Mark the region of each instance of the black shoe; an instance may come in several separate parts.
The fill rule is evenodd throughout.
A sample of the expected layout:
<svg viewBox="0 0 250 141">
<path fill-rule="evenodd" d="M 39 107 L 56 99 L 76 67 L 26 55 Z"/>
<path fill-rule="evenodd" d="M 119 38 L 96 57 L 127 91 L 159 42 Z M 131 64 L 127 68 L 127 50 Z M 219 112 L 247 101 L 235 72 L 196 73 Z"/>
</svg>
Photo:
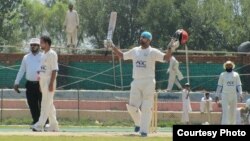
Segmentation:
<svg viewBox="0 0 250 141">
<path fill-rule="evenodd" d="M 135 127 L 134 131 L 137 132 L 139 132 L 140 128 L 139 126 L 135 126 Z"/>
<path fill-rule="evenodd" d="M 142 132 L 141 135 L 141 137 L 147 137 L 147 133 Z"/>
</svg>

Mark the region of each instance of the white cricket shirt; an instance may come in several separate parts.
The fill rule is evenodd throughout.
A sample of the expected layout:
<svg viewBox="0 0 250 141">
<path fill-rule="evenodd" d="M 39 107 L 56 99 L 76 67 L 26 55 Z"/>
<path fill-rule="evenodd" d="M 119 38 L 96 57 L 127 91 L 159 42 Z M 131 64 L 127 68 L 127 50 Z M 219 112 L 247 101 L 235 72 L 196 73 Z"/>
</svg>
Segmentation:
<svg viewBox="0 0 250 141">
<path fill-rule="evenodd" d="M 40 78 L 44 78 L 51 77 L 52 71 L 54 70 L 58 71 L 59 70 L 58 65 L 58 57 L 55 51 L 51 49 L 46 53 L 44 51 L 42 54 L 41 61 L 41 65 L 40 72 L 39 74 Z"/>
<path fill-rule="evenodd" d="M 74 32 L 74 31 L 79 24 L 79 19 L 77 11 L 73 10 L 71 12 L 68 10 L 66 14 L 65 20 L 64 22 L 64 26 L 66 26 L 66 31 L 70 33 Z"/>
<path fill-rule="evenodd" d="M 233 71 L 230 73 L 226 72 L 222 72 L 220 75 L 218 83 L 218 86 L 222 86 L 222 93 L 237 93 L 237 88 L 235 87 L 239 86 L 243 85 L 242 84 L 238 73 Z"/>
<path fill-rule="evenodd" d="M 144 49 L 141 48 L 141 46 L 137 47 L 136 47 L 124 53 L 123 54 L 123 59 L 126 60 L 132 60 L 133 62 L 133 77 L 134 79 L 149 78 L 155 78 L 155 62 L 157 61 L 161 62 L 165 62 L 164 57 L 165 54 L 163 53 L 159 50 L 150 46 L 148 48 Z"/>
</svg>

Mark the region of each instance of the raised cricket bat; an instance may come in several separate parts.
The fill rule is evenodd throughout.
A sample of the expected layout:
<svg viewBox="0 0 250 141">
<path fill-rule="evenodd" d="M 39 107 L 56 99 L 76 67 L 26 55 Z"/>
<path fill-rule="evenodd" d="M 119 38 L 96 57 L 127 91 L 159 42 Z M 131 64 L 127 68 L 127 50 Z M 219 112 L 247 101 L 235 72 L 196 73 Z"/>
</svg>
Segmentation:
<svg viewBox="0 0 250 141">
<path fill-rule="evenodd" d="M 114 31 L 116 26 L 117 12 L 111 12 L 110 17 L 109 23 L 107 36 L 107 40 L 105 41 L 112 40 Z M 105 56 L 107 56 L 108 52 L 108 46 L 107 49 L 105 53 Z"/>
</svg>

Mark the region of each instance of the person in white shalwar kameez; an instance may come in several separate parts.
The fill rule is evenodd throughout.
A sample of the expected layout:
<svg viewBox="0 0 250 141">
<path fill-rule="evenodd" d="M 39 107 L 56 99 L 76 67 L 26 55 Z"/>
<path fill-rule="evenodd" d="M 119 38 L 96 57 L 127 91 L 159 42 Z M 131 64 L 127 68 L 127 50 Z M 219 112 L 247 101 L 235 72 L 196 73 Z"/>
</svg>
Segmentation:
<svg viewBox="0 0 250 141">
<path fill-rule="evenodd" d="M 64 24 L 63 24 L 67 34 L 67 47 L 73 46 L 71 47 L 75 48 L 77 44 L 77 31 L 79 27 L 79 17 L 77 11 L 73 9 L 73 5 L 71 4 L 69 4 L 69 9 L 66 14 L 64 22 Z"/>
<path fill-rule="evenodd" d="M 192 112 L 192 110 L 191 106 L 189 92 L 190 94 L 190 87 L 189 83 L 187 83 L 184 85 L 184 89 L 182 91 L 182 104 L 183 102 L 182 107 L 182 111 L 183 109 L 182 116 L 182 122 L 185 124 L 189 124 L 189 112 Z"/>
</svg>

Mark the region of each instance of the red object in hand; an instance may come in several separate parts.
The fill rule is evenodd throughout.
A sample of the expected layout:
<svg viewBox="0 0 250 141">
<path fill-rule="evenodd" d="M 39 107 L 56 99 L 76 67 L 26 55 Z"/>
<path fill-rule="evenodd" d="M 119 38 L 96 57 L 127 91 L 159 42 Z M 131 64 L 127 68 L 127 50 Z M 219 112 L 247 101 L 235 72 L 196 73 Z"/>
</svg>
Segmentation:
<svg viewBox="0 0 250 141">
<path fill-rule="evenodd" d="M 186 44 L 187 40 L 188 42 L 189 37 L 188 33 L 183 29 L 178 29 L 175 33 L 173 37 L 179 39 L 180 44 L 182 45 Z"/>
<path fill-rule="evenodd" d="M 181 39 L 179 40 L 181 40 L 180 43 L 182 45 L 183 45 L 187 42 L 189 37 L 187 32 L 186 31 L 182 29 Z"/>
</svg>

